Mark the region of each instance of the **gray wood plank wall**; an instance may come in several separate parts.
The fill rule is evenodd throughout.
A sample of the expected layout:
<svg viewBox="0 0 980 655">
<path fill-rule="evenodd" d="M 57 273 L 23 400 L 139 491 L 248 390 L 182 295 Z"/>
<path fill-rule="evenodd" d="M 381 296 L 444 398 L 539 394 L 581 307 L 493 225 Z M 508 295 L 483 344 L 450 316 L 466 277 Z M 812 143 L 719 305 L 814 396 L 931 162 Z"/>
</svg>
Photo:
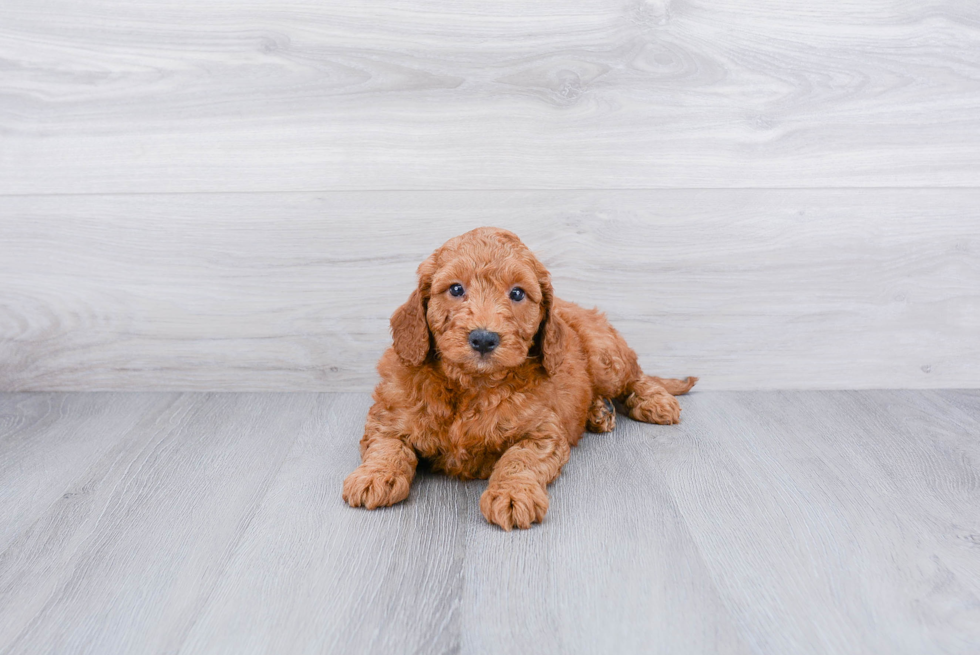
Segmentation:
<svg viewBox="0 0 980 655">
<path fill-rule="evenodd" d="M 972 1 L 846 1 L 825 5 L 766 0 L 496 2 L 388 2 L 179 0 L 145 3 L 6 0 L 0 7 L 0 390 L 175 389 L 276 389 L 363 390 L 373 385 L 373 364 L 387 343 L 387 316 L 409 293 L 416 263 L 449 236 L 484 223 L 515 229 L 550 265 L 560 296 L 606 310 L 654 373 L 701 376 L 705 388 L 980 387 L 980 5 Z"/>
</svg>

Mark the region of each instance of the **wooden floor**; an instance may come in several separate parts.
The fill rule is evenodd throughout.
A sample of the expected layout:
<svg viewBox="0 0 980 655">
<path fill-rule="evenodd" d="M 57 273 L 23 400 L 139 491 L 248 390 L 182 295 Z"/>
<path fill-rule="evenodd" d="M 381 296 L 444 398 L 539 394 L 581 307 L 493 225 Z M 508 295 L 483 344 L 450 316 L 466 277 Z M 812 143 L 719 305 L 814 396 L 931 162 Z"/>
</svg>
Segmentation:
<svg viewBox="0 0 980 655">
<path fill-rule="evenodd" d="M 702 392 L 682 398 L 683 423 L 670 427 L 638 424 L 621 417 L 616 432 L 586 437 L 551 490 L 553 505 L 543 525 L 509 534 L 484 523 L 477 506 L 483 486 L 422 473 L 405 504 L 376 512 L 349 509 L 340 498 L 341 479 L 358 463 L 357 442 L 369 402 L 367 394 L 293 394 L 39 393 L 0 396 L 0 653 L 775 653 L 980 653 L 980 391 Z"/>
</svg>

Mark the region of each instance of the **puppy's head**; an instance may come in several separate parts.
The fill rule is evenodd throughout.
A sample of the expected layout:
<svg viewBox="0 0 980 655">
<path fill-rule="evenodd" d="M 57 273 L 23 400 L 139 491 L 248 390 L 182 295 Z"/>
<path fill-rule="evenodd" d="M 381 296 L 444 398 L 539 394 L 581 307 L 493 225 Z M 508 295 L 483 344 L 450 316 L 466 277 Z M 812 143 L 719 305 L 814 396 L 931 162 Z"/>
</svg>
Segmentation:
<svg viewBox="0 0 980 655">
<path fill-rule="evenodd" d="M 433 350 L 445 361 L 473 375 L 484 375 L 520 365 L 530 356 L 540 355 L 549 374 L 553 374 L 562 363 L 563 325 L 552 313 L 553 293 L 549 273 L 515 234 L 497 228 L 479 228 L 449 240 L 418 267 L 418 288 L 390 319 L 395 351 L 407 364 L 419 366 Z"/>
</svg>

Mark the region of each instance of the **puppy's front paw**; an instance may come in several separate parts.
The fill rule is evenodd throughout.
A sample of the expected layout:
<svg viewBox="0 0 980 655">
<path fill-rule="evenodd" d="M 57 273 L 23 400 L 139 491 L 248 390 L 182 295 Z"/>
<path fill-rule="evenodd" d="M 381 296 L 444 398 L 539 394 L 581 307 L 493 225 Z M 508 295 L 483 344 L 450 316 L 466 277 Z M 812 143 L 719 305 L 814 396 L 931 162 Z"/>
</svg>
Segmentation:
<svg viewBox="0 0 980 655">
<path fill-rule="evenodd" d="M 635 393 L 629 396 L 626 401 L 630 417 L 636 420 L 656 424 L 667 425 L 679 423 L 681 409 L 677 400 L 665 391 L 641 397 Z"/>
<path fill-rule="evenodd" d="M 530 528 L 532 523 L 542 521 L 548 509 L 549 501 L 545 488 L 539 482 L 513 479 L 491 482 L 481 498 L 480 503 L 481 511 L 488 522 L 495 524 L 508 531 L 515 527 L 526 529 Z"/>
<path fill-rule="evenodd" d="M 344 480 L 343 489 L 343 499 L 352 507 L 364 507 L 368 509 L 373 509 L 384 506 L 389 506 L 404 500 L 409 494 L 411 479 L 401 473 L 387 470 L 378 470 L 361 465 Z"/>
</svg>

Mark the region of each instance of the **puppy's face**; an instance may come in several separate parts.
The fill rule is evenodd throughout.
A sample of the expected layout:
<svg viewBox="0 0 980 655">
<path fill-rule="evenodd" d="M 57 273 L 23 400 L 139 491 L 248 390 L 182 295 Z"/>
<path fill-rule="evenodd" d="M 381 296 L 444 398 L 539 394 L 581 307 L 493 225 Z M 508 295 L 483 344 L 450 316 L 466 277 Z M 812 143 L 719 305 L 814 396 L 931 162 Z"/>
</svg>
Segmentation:
<svg viewBox="0 0 980 655">
<path fill-rule="evenodd" d="M 426 316 L 436 349 L 442 358 L 473 374 L 484 374 L 520 365 L 527 357 L 542 319 L 542 292 L 535 272 L 531 265 L 500 247 L 459 254 L 442 264 L 433 275 Z"/>
<path fill-rule="evenodd" d="M 535 342 L 539 343 L 543 366 L 549 373 L 560 366 L 563 337 L 562 325 L 551 316 L 552 290 L 549 274 L 515 234 L 494 228 L 479 228 L 448 241 L 419 266 L 419 286 L 391 318 L 395 351 L 407 364 L 420 366 L 434 349 L 442 360 L 474 375 L 484 375 L 520 365 L 527 359 Z"/>
</svg>

